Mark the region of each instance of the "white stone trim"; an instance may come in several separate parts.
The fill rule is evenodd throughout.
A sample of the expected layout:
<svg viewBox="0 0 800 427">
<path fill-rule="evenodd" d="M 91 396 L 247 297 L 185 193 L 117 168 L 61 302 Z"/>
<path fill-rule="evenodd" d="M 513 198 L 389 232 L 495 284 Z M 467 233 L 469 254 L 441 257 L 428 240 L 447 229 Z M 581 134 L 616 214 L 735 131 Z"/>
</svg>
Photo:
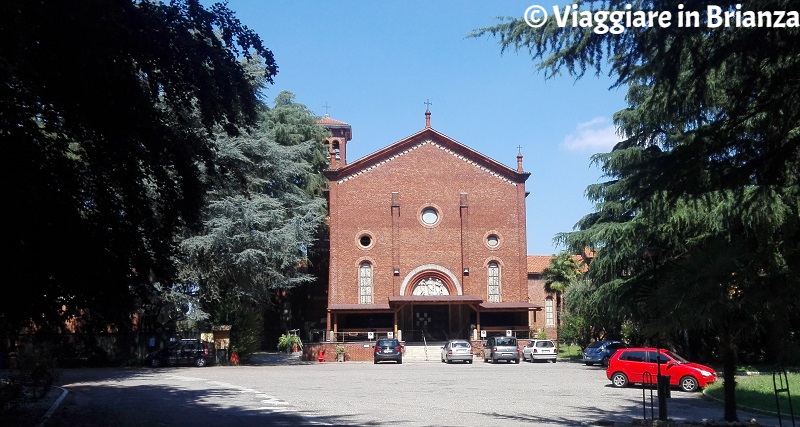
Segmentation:
<svg viewBox="0 0 800 427">
<path fill-rule="evenodd" d="M 440 272 L 450 278 L 456 289 L 456 295 L 463 295 L 463 290 L 461 284 L 455 275 L 448 269 L 442 266 L 434 264 L 425 264 L 427 265 L 422 265 L 410 271 L 405 277 L 400 289 L 400 296 L 405 296 L 411 279 L 420 272 L 428 270 L 432 270 Z"/>
</svg>

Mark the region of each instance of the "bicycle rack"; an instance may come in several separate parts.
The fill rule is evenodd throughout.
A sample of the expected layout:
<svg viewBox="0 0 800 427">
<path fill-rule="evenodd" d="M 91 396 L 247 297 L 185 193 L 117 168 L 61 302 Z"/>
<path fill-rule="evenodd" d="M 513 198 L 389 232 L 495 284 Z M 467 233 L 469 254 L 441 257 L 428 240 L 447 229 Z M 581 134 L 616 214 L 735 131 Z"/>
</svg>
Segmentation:
<svg viewBox="0 0 800 427">
<path fill-rule="evenodd" d="M 643 383 L 642 392 L 643 416 L 646 425 L 647 418 L 646 411 L 647 407 L 646 400 L 646 392 L 649 388 L 650 394 L 650 403 L 651 421 L 655 421 L 654 412 L 653 385 L 654 385 L 652 373 L 648 372 L 644 372 L 642 375 L 642 385 Z"/>
<path fill-rule="evenodd" d="M 787 374 L 784 368 L 780 365 L 773 368 L 773 381 L 779 425 L 783 427 L 782 421 L 780 403 L 779 394 L 785 392 L 789 406 L 789 411 L 791 418 L 792 426 L 795 426 L 794 416 Z"/>
</svg>

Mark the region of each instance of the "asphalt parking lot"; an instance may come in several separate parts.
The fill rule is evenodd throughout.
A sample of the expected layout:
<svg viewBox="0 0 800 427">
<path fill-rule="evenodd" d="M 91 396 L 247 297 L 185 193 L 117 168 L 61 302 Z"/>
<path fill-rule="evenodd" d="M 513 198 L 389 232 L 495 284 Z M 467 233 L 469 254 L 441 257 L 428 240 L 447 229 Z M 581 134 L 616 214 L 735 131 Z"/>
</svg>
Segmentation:
<svg viewBox="0 0 800 427">
<path fill-rule="evenodd" d="M 614 388 L 606 378 L 604 369 L 576 363 L 502 363 L 444 364 L 437 361 L 407 361 L 401 365 L 354 362 L 290 363 L 277 360 L 262 360 L 258 365 L 172 368 L 88 369 L 64 371 L 59 382 L 70 393 L 47 426 L 81 425 L 85 426 L 198 425 L 242 426 L 271 425 L 404 425 L 408 426 L 561 425 L 622 425 L 650 415 L 649 392 L 640 387 Z M 687 394 L 674 390 L 668 402 L 668 417 L 681 422 L 723 418 L 722 403 L 706 400 L 698 393 Z M 740 419 L 756 418 L 760 425 L 778 425 L 778 419 L 740 412 Z"/>
</svg>

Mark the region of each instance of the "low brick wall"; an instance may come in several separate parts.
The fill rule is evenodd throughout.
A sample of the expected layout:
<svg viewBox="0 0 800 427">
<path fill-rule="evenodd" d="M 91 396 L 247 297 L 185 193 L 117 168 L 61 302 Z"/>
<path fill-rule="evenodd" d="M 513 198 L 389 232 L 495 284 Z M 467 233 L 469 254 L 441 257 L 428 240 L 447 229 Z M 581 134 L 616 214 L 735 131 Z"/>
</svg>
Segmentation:
<svg viewBox="0 0 800 427">
<path fill-rule="evenodd" d="M 373 361 L 373 341 L 367 342 L 354 342 L 336 343 L 332 342 L 310 343 L 305 343 L 303 349 L 302 360 L 307 361 L 319 361 L 321 351 L 323 352 L 324 362 L 337 362 L 336 346 L 341 346 L 345 348 L 345 361 Z M 471 341 L 473 353 L 476 357 L 482 357 L 485 340 Z M 518 347 L 520 350 L 531 341 L 527 339 L 518 339 Z"/>
<path fill-rule="evenodd" d="M 320 343 L 308 343 L 304 345 L 302 360 L 307 361 L 312 361 L 337 362 L 336 346 L 341 346 L 345 348 L 345 361 L 373 361 L 373 348 L 374 342 L 349 342 L 345 343 L 324 342 Z M 324 360 L 319 360 L 321 356 Z M 322 356 L 319 352 L 323 352 Z"/>
</svg>

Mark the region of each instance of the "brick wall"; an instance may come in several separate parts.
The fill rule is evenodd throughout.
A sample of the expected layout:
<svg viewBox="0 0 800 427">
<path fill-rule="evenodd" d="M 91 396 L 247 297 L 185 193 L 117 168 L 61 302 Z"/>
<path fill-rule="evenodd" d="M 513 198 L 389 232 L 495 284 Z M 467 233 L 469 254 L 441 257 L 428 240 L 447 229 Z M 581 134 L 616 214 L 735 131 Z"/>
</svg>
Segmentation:
<svg viewBox="0 0 800 427">
<path fill-rule="evenodd" d="M 557 299 L 555 294 L 545 292 L 544 287 L 544 280 L 542 280 L 540 275 L 534 274 L 529 274 L 528 279 L 528 290 L 531 302 L 543 307 L 542 311 L 536 312 L 530 316 L 530 329 L 533 331 L 541 330 L 545 332 L 548 339 L 555 341 L 558 339 L 558 328 L 554 325 L 550 326 L 546 325 L 546 300 L 548 297 L 552 298 L 554 314 L 554 319 L 557 323 Z"/>
<path fill-rule="evenodd" d="M 330 240 L 331 250 L 329 304 L 358 304 L 358 265 L 367 260 L 373 265 L 373 303 L 385 303 L 388 296 L 399 295 L 402 283 L 414 269 L 431 264 L 441 266 L 453 273 L 462 286 L 464 295 L 487 296 L 487 267 L 489 262 L 496 261 L 501 265 L 502 302 L 528 302 L 525 229 L 525 182 L 515 183 L 462 157 L 434 141 L 386 158 L 373 167 L 359 170 L 359 175 L 340 174 L 330 185 Z M 426 226 L 420 220 L 421 210 L 433 206 L 439 213 L 439 222 L 434 226 Z M 486 240 L 489 233 L 500 236 L 500 245 L 495 248 L 487 247 Z M 371 237 L 373 243 L 366 248 L 359 245 L 359 238 L 366 234 Z M 462 275 L 464 267 L 469 269 L 469 275 Z M 399 268 L 399 275 L 393 275 L 393 268 Z"/>
</svg>

